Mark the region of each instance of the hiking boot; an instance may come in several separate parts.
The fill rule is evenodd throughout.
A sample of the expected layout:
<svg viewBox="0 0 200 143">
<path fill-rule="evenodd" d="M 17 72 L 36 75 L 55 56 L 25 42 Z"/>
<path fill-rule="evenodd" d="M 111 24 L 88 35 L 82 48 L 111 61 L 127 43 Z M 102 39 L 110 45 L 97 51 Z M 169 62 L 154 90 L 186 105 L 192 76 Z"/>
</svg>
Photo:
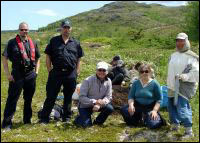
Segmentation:
<svg viewBox="0 0 200 143">
<path fill-rule="evenodd" d="M 3 129 L 3 132 L 6 132 L 11 130 L 12 126 L 13 125 L 8 125 L 3 128 L 2 126 Z"/>
<path fill-rule="evenodd" d="M 3 129 L 7 128 L 11 128 L 12 126 L 12 121 L 10 119 L 9 121 L 3 120 L 2 125 L 1 129 L 2 128 Z"/>
<path fill-rule="evenodd" d="M 192 132 L 192 127 L 185 127 L 185 132 L 182 138 L 182 139 L 186 139 L 189 138 L 194 137 L 193 130 Z"/>
<path fill-rule="evenodd" d="M 194 134 L 191 132 L 187 133 L 185 133 L 182 137 L 182 139 L 186 139 L 194 137 Z"/>
</svg>

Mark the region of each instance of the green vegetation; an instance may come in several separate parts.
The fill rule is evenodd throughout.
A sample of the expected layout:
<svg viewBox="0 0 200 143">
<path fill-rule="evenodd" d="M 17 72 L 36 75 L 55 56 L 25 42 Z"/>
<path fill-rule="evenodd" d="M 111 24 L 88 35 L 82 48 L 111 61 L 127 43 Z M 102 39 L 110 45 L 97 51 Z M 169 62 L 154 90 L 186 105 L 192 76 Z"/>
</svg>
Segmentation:
<svg viewBox="0 0 200 143">
<path fill-rule="evenodd" d="M 119 54 L 125 62 L 127 67 L 138 61 L 152 62 L 155 68 L 156 78 L 162 86 L 166 84 L 168 58 L 175 50 L 175 40 L 176 34 L 184 30 L 180 24 L 184 19 L 184 8 L 182 7 L 173 8 L 160 5 L 153 5 L 139 4 L 135 2 L 114 2 L 99 9 L 79 14 L 70 18 L 73 23 L 73 36 L 79 39 L 86 55 L 81 60 L 81 73 L 78 78 L 78 82 L 95 73 L 96 62 L 103 60 L 109 63 L 114 55 Z M 37 112 L 40 110 L 41 106 L 44 102 L 46 95 L 46 84 L 48 75 L 45 63 L 45 57 L 44 50 L 50 38 L 57 34 L 56 29 L 59 27 L 60 21 L 50 24 L 46 27 L 40 28 L 38 32 L 31 32 L 30 34 L 33 39 L 38 41 L 41 54 L 41 65 L 38 77 L 37 78 L 37 86 L 32 105 L 33 109 L 32 125 L 23 125 L 22 121 L 23 107 L 23 96 L 21 96 L 18 102 L 17 109 L 14 118 L 13 130 L 6 132 L 1 132 L 1 142 L 14 141 L 12 142 L 29 141 L 39 142 L 46 141 L 57 141 L 83 141 L 87 142 L 98 141 L 112 142 L 119 141 L 181 141 L 181 136 L 184 131 L 183 127 L 177 132 L 169 132 L 169 126 L 165 126 L 160 129 L 152 131 L 144 127 L 130 128 L 126 126 L 118 112 L 109 117 L 103 126 L 94 126 L 87 129 L 77 128 L 72 122 L 77 114 L 76 109 L 70 124 L 65 124 L 61 122 L 51 122 L 47 125 L 38 124 Z M 199 89 L 197 93 L 190 103 L 191 103 L 193 114 L 193 129 L 195 137 L 184 141 L 192 141 L 199 142 Z M 8 81 L 3 70 L 2 59 L 1 61 L 1 117 L 3 117 L 3 113 L 7 97 Z M 11 32 L 7 33 L 1 33 L 1 53 L 2 53 L 8 39 L 12 38 L 16 33 Z M 191 40 L 192 50 L 199 54 L 199 41 Z M 165 109 L 161 109 L 161 113 L 168 122 L 168 113 Z M 101 47 L 95 48 L 89 46 L 96 43 L 100 44 Z M 128 138 L 122 138 L 123 135 L 128 135 Z M 93 118 L 98 114 L 94 113 Z M 145 137 L 145 133 L 150 136 Z M 63 104 L 60 100 L 59 104 Z"/>
<path fill-rule="evenodd" d="M 191 39 L 196 40 L 198 41 L 199 39 L 199 1 L 195 1 L 191 2 L 188 2 L 188 6 L 187 4 L 185 11 L 186 11 L 185 20 L 186 18 L 186 23 L 185 28 L 186 26 L 186 31 L 189 35 Z"/>
</svg>

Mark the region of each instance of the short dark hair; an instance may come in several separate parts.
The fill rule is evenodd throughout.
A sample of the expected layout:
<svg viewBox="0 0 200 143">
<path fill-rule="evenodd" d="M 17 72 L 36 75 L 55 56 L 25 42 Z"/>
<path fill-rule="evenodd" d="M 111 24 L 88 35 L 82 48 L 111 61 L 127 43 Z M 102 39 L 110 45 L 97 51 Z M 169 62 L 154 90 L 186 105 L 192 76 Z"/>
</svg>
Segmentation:
<svg viewBox="0 0 200 143">
<path fill-rule="evenodd" d="M 138 71 L 139 68 L 142 64 L 142 62 L 140 62 L 136 63 L 136 65 L 134 67 L 134 69 Z"/>
<path fill-rule="evenodd" d="M 117 61 L 121 59 L 119 55 L 117 55 L 113 57 L 113 61 Z"/>
</svg>

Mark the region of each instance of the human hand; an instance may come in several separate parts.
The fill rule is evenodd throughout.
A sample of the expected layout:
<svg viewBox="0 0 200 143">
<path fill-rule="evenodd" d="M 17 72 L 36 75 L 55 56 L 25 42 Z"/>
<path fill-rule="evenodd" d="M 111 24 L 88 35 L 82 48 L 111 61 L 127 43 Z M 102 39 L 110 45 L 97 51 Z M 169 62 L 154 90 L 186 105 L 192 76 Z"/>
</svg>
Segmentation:
<svg viewBox="0 0 200 143">
<path fill-rule="evenodd" d="M 98 99 L 96 102 L 96 104 L 99 104 L 101 106 L 105 104 L 105 103 L 102 99 Z"/>
<path fill-rule="evenodd" d="M 100 105 L 96 104 L 96 106 L 95 104 L 92 110 L 95 112 L 96 112 L 100 109 Z"/>
<path fill-rule="evenodd" d="M 14 79 L 12 75 L 9 75 L 8 77 L 8 81 L 11 81 L 9 82 L 13 81 L 14 83 Z"/>
<path fill-rule="evenodd" d="M 179 79 L 183 81 L 187 81 L 188 80 L 188 76 L 185 74 L 181 74 L 180 76 L 179 74 Z"/>
<path fill-rule="evenodd" d="M 154 120 L 158 120 L 158 115 L 157 111 L 153 110 L 149 113 L 151 114 L 151 118 Z"/>
<path fill-rule="evenodd" d="M 135 111 L 135 107 L 133 105 L 129 105 L 128 110 L 129 114 L 132 116 L 133 115 Z"/>
</svg>

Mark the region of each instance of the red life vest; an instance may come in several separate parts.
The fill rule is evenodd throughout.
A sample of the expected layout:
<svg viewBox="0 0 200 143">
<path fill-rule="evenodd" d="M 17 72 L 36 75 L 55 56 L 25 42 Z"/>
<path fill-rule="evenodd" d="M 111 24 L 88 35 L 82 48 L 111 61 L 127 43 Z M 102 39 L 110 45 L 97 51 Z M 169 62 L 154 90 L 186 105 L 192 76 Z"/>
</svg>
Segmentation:
<svg viewBox="0 0 200 143">
<path fill-rule="evenodd" d="M 19 35 L 17 35 L 16 38 L 17 43 L 19 48 L 22 55 L 23 60 L 27 60 L 28 59 L 29 61 L 29 57 L 28 57 L 25 49 L 23 43 L 22 43 Z M 31 38 L 29 36 L 28 38 L 30 45 L 30 49 L 31 59 L 34 63 L 35 61 L 35 47 Z"/>
</svg>

